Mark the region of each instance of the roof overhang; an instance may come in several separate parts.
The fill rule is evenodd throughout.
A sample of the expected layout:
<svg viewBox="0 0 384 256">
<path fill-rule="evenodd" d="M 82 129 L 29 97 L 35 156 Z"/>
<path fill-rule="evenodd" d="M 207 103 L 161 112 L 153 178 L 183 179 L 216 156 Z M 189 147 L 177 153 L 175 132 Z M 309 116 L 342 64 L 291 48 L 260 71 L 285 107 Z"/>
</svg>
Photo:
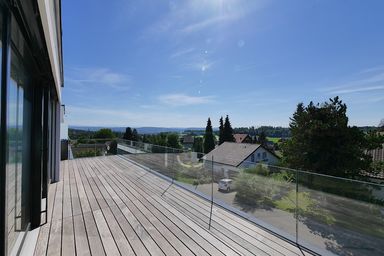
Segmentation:
<svg viewBox="0 0 384 256">
<path fill-rule="evenodd" d="M 61 19 L 60 0 L 38 0 L 38 6 L 45 37 L 46 45 L 49 56 L 52 73 L 55 85 L 56 92 L 58 100 L 61 102 L 61 88 L 63 85 L 63 65 L 62 61 L 61 28 Z"/>
</svg>

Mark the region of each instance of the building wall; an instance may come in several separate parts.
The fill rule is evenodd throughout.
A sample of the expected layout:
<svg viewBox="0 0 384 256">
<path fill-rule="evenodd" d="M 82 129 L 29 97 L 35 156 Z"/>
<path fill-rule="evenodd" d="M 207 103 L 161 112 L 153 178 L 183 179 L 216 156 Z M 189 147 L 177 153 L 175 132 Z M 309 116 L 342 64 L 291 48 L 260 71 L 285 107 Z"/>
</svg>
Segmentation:
<svg viewBox="0 0 384 256">
<path fill-rule="evenodd" d="M 258 163 L 262 162 L 271 165 L 276 165 L 279 161 L 279 159 L 268 151 L 263 148 L 259 147 L 256 151 L 245 160 L 241 165 L 241 166 L 245 166 L 255 164 L 253 163 Z"/>
<path fill-rule="evenodd" d="M 0 0 L 0 68 L 1 86 L 0 95 L 1 99 L 0 116 L 0 255 L 16 255 L 21 247 L 24 238 L 28 231 L 41 225 L 42 200 L 47 199 L 48 184 L 53 180 L 58 180 L 60 146 L 59 142 L 60 128 L 60 89 L 62 81 L 61 63 L 58 61 L 59 73 L 52 64 L 41 16 L 36 13 L 37 0 Z M 57 13 L 51 13 L 49 19 L 57 19 Z M 58 1 L 50 1 L 57 6 Z"/>
<path fill-rule="evenodd" d="M 258 163 L 262 163 L 270 165 L 275 165 L 278 163 L 279 159 L 268 151 L 262 148 L 259 148 L 253 153 L 254 157 L 251 155 L 246 159 L 237 167 L 220 163 L 214 162 L 208 160 L 204 160 L 204 166 L 206 170 L 213 170 L 215 176 L 222 178 L 231 178 L 232 175 L 240 171 L 241 169 L 251 167 Z"/>
</svg>

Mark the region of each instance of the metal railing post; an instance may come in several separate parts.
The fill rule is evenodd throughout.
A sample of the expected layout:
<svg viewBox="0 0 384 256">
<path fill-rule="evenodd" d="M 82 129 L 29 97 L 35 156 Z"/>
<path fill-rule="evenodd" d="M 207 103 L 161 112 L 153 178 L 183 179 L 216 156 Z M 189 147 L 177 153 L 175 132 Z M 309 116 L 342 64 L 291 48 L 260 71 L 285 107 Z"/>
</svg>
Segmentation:
<svg viewBox="0 0 384 256">
<path fill-rule="evenodd" d="M 211 205 L 210 212 L 209 225 L 209 229 L 210 231 L 212 217 L 213 205 L 213 187 L 214 177 L 213 179 L 214 172 L 213 167 L 214 169 L 214 158 L 212 155 L 212 159 L 211 163 L 212 161 L 211 176 Z"/>
</svg>

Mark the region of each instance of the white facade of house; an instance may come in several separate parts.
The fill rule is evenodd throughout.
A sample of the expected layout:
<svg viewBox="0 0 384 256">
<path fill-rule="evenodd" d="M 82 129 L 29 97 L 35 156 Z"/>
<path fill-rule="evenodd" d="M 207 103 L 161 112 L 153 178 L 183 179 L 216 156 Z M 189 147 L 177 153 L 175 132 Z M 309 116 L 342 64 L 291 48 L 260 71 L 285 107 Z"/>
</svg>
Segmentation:
<svg viewBox="0 0 384 256">
<path fill-rule="evenodd" d="M 278 163 L 279 159 L 274 155 L 268 151 L 261 147 L 260 147 L 255 151 L 246 159 L 240 164 L 240 168 L 241 167 L 245 168 L 255 164 L 256 163 L 262 163 L 270 165 L 275 165 Z"/>
<path fill-rule="evenodd" d="M 245 168 L 248 168 L 254 166 L 259 163 L 270 165 L 275 165 L 278 163 L 279 159 L 274 155 L 265 149 L 261 147 L 259 147 L 237 167 L 235 166 L 225 164 L 216 162 L 213 162 L 209 160 L 204 160 L 204 165 L 207 170 L 213 170 L 216 175 L 222 176 L 222 178 L 230 178 L 232 172 L 238 172 Z"/>
</svg>

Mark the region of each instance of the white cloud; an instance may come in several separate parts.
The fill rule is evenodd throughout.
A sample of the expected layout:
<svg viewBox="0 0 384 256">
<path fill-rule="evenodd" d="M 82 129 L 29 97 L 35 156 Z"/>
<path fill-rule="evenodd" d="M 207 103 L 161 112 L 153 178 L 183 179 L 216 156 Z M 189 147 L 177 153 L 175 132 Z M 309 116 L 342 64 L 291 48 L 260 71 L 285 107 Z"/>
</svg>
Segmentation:
<svg viewBox="0 0 384 256">
<path fill-rule="evenodd" d="M 263 8 L 267 2 L 262 0 L 246 1 L 248 0 L 189 0 L 187 1 L 182 1 L 172 2 L 166 14 L 152 24 L 146 32 L 150 34 L 149 38 L 153 38 L 154 35 L 183 36 L 203 31 L 204 29 L 217 28 L 221 26 L 230 24 L 250 14 L 254 11 Z"/>
<path fill-rule="evenodd" d="M 332 90 L 327 93 L 331 94 L 347 94 L 351 93 L 366 92 L 373 91 L 384 90 L 384 86 L 372 86 L 368 87 L 364 87 L 354 88 L 349 88 L 336 90 Z"/>
<path fill-rule="evenodd" d="M 157 98 L 163 103 L 167 105 L 176 106 L 182 106 L 195 105 L 206 104 L 214 102 L 214 97 L 212 96 L 191 96 L 184 94 L 165 94 L 167 95 L 162 95 Z"/>
<path fill-rule="evenodd" d="M 95 85 L 100 86 L 104 86 L 119 90 L 125 90 L 129 89 L 129 85 L 131 81 L 130 76 L 120 73 L 111 70 L 107 68 L 68 68 L 67 70 L 68 76 L 65 78 L 67 82 L 73 83 L 79 86 L 90 86 Z"/>
<path fill-rule="evenodd" d="M 66 120 L 69 125 L 78 126 L 97 126 L 112 127 L 129 126 L 133 127 L 148 126 L 173 127 L 192 127 L 201 125 L 203 126 L 206 118 L 204 112 L 203 114 L 183 113 L 176 113 L 168 111 L 166 112 L 156 111 L 156 109 L 140 110 L 135 110 L 133 113 L 124 109 L 106 108 L 90 106 L 84 106 L 66 105 Z"/>
<path fill-rule="evenodd" d="M 366 93 L 384 90 L 384 71 L 380 68 L 372 68 L 370 69 L 366 69 L 352 76 L 352 79 L 347 80 L 335 86 L 328 87 L 320 90 L 328 94 L 347 94 Z"/>
<path fill-rule="evenodd" d="M 196 49 L 192 48 L 188 48 L 186 49 L 181 49 L 177 51 L 172 54 L 171 54 L 170 58 L 175 58 L 183 56 L 193 52 Z"/>
<path fill-rule="evenodd" d="M 201 21 L 199 21 L 195 23 L 189 24 L 179 30 L 180 32 L 185 33 L 190 33 L 197 32 L 204 29 L 217 25 L 222 25 L 226 23 L 237 19 L 239 15 L 231 14 L 225 14 L 223 15 L 211 17 Z"/>
</svg>

